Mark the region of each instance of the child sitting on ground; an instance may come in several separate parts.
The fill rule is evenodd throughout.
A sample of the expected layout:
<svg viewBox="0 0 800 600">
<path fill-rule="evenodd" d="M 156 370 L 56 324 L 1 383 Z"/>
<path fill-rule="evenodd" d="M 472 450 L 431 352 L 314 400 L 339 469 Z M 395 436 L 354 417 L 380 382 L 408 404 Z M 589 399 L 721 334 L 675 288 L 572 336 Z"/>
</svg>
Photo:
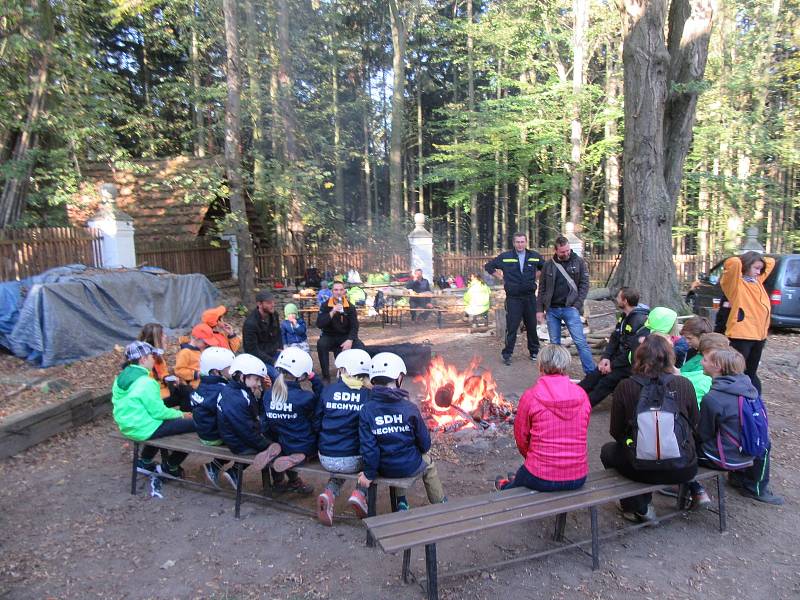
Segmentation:
<svg viewBox="0 0 800 600">
<path fill-rule="evenodd" d="M 369 390 L 364 387 L 364 383 L 368 380 L 371 362 L 369 354 L 362 349 L 350 349 L 340 353 L 335 360 L 339 378 L 335 383 L 326 386 L 322 393 L 318 407 L 318 420 L 320 424 L 319 441 L 319 459 L 322 467 L 332 473 L 359 473 L 363 467 L 363 461 L 359 453 L 359 413 L 369 398 Z M 323 492 L 318 497 L 318 519 L 325 525 L 332 526 L 333 522 L 335 500 L 345 480 L 332 474 Z M 366 504 L 366 489 L 357 485 L 348 501 L 349 505 L 363 508 Z"/>
<path fill-rule="evenodd" d="M 281 332 L 284 348 L 292 347 L 296 347 L 308 353 L 310 348 L 307 338 L 307 327 L 305 321 L 299 314 L 298 308 L 294 303 L 285 304 L 284 311 L 285 319 L 281 324 Z"/>
<path fill-rule="evenodd" d="M 587 436 L 591 407 L 587 394 L 582 388 L 571 382 L 567 374 L 571 361 L 570 352 L 560 345 L 546 344 L 537 356 L 540 376 L 535 385 L 527 390 L 520 399 L 514 423 L 514 432 L 517 447 L 525 462 L 510 480 L 499 476 L 494 483 L 497 489 L 523 487 L 542 492 L 578 489 L 584 484 L 588 470 Z"/>
<path fill-rule="evenodd" d="M 358 484 L 366 489 L 378 475 L 393 478 L 407 478 L 423 473 L 423 480 L 429 502 L 433 504 L 445 502 L 446 498 L 435 465 L 428 454 L 431 444 L 430 434 L 418 407 L 410 401 L 408 392 L 400 388 L 407 369 L 401 357 L 393 353 L 383 352 L 373 356 L 370 371 L 370 377 L 373 387 L 370 394 L 370 401 L 360 410 L 359 438 L 360 450 L 364 463 L 364 470 L 359 475 Z M 409 506 L 404 489 L 396 489 L 397 510 L 408 510 Z M 367 515 L 366 504 L 353 507 L 361 518 Z"/>
<path fill-rule="evenodd" d="M 304 483 L 297 472 L 290 469 L 317 453 L 317 435 L 319 428 L 316 412 L 322 387 L 320 380 L 313 374 L 313 360 L 309 354 L 298 348 L 285 348 L 274 363 L 278 375 L 271 388 L 264 394 L 261 407 L 262 433 L 280 442 L 283 454 L 275 460 L 272 466 L 273 484 L 273 491 L 280 492 L 289 491 L 305 495 L 313 492 L 313 486 Z M 302 388 L 301 383 L 311 380 L 311 391 Z M 285 471 L 288 476 L 288 482 L 282 478 Z"/>
<path fill-rule="evenodd" d="M 146 342 L 136 341 L 127 346 L 125 352 L 126 361 L 120 374 L 115 378 L 112 388 L 113 417 L 123 435 L 137 442 L 195 431 L 194 422 L 190 419 L 185 419 L 180 411 L 165 406 L 161 398 L 158 383 L 148 375 L 155 364 L 155 357 L 163 355 L 163 350 L 152 346 Z M 163 452 L 163 465 L 158 465 L 153 461 L 158 449 L 152 446 L 144 445 L 136 470 L 144 474 L 154 475 L 162 473 L 175 477 L 182 477 L 183 472 L 180 466 L 186 456 L 185 452 Z M 151 492 L 153 496 L 161 497 L 161 481 L 156 477 L 151 477 Z"/>
<path fill-rule="evenodd" d="M 257 416 L 258 412 L 258 403 L 262 395 L 263 388 L 271 385 L 266 365 L 258 358 L 249 354 L 241 354 L 234 359 L 229 368 L 231 379 L 223 388 L 217 402 L 217 424 L 222 442 L 235 454 L 256 455 L 252 466 L 259 471 L 266 467 L 281 451 L 280 445 L 261 433 Z M 226 478 L 234 487 L 239 488 L 241 471 L 246 467 L 241 463 L 234 463 L 234 469 L 228 469 Z"/>
</svg>

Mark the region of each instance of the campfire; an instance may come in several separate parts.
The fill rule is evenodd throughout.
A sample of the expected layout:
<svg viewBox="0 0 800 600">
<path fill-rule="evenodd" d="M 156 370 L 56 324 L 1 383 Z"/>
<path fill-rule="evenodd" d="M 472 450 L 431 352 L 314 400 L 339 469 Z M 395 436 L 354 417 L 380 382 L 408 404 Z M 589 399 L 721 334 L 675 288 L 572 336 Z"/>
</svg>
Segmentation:
<svg viewBox="0 0 800 600">
<path fill-rule="evenodd" d="M 427 416 L 429 430 L 451 432 L 466 428 L 489 428 L 492 423 L 500 423 L 510 420 L 513 414 L 513 405 L 500 394 L 491 372 L 480 368 L 480 359 L 474 358 L 466 370 L 460 372 L 452 365 L 446 364 L 442 357 L 435 357 L 432 361 L 429 369 L 425 376 L 416 379 L 425 385 L 425 391 L 421 401 L 422 413 Z"/>
</svg>

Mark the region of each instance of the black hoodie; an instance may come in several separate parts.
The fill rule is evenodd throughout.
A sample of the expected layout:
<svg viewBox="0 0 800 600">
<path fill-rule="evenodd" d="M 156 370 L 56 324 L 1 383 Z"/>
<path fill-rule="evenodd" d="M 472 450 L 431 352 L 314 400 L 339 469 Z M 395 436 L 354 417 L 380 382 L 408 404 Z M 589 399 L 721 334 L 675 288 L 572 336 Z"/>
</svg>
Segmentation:
<svg viewBox="0 0 800 600">
<path fill-rule="evenodd" d="M 752 462 L 752 457 L 742 454 L 739 445 L 741 431 L 738 397 L 755 398 L 759 395 L 747 374 L 735 375 L 720 376 L 713 379 L 711 389 L 702 399 L 700 413 L 700 420 L 697 433 L 701 446 L 702 455 L 711 460 L 721 467 L 729 469 L 736 469 Z M 724 459 L 720 455 L 720 445 Z"/>
</svg>

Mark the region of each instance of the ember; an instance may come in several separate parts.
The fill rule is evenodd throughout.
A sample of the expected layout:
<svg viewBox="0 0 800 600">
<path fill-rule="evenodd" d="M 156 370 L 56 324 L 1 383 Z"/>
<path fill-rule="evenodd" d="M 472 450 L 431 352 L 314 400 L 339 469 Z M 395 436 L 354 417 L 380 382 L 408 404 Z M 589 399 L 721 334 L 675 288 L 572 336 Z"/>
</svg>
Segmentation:
<svg viewBox="0 0 800 600">
<path fill-rule="evenodd" d="M 429 429 L 451 432 L 467 427 L 489 427 L 489 422 L 504 422 L 512 416 L 514 406 L 498 392 L 496 383 L 490 371 L 479 369 L 480 359 L 474 358 L 465 371 L 460 372 L 452 365 L 447 365 L 441 357 L 435 357 L 426 375 L 416 379 L 425 385 L 425 392 L 421 403 L 423 412 L 428 416 Z"/>
</svg>

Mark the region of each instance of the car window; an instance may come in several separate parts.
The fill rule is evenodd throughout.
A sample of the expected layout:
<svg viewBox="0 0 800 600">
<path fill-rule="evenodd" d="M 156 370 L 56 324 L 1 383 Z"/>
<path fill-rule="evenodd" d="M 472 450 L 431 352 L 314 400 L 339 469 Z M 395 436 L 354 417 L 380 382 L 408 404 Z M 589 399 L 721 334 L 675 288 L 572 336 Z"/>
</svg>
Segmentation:
<svg viewBox="0 0 800 600">
<path fill-rule="evenodd" d="M 714 285 L 718 284 L 723 272 L 724 268 L 724 262 L 721 262 L 714 267 L 709 273 L 708 278 L 710 283 Z"/>
<path fill-rule="evenodd" d="M 800 259 L 790 259 L 786 267 L 784 278 L 784 285 L 787 287 L 800 287 Z"/>
</svg>

